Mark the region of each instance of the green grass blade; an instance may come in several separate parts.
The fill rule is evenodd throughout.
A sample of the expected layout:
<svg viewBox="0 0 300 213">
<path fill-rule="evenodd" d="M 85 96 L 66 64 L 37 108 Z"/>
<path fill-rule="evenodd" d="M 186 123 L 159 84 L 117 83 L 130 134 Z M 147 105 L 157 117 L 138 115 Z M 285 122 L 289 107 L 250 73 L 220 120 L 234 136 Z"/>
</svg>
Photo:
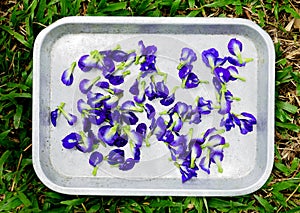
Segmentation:
<svg viewBox="0 0 300 213">
<path fill-rule="evenodd" d="M 15 129 L 18 129 L 20 125 L 22 114 L 23 110 L 23 106 L 21 105 L 17 105 L 16 110 L 16 112 L 13 119 L 13 122 Z"/>
<path fill-rule="evenodd" d="M 274 208 L 273 207 L 267 200 L 263 198 L 258 196 L 259 195 L 254 195 L 254 196 L 258 202 L 262 205 L 267 212 L 274 212 Z"/>
<path fill-rule="evenodd" d="M 24 36 L 23 36 L 20 34 L 14 31 L 8 27 L 6 26 L 0 26 L 0 29 L 2 29 L 9 33 L 11 35 L 25 46 L 31 49 L 32 45 L 30 43 L 25 40 Z"/>
</svg>

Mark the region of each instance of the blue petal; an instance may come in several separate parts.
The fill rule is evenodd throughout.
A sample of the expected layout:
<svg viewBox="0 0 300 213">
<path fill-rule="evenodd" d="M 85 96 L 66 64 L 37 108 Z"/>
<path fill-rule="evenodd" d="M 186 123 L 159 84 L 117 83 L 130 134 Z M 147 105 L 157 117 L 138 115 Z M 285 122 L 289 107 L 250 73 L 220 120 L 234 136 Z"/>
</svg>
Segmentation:
<svg viewBox="0 0 300 213">
<path fill-rule="evenodd" d="M 194 88 L 198 86 L 199 84 L 199 80 L 196 74 L 195 74 L 191 72 L 188 76 L 186 81 L 185 86 L 187 88 Z"/>
<path fill-rule="evenodd" d="M 67 149 L 71 149 L 75 147 L 79 142 L 79 140 L 80 142 L 82 138 L 81 137 L 79 134 L 72 132 L 74 133 L 71 133 L 68 135 L 63 139 L 62 138 L 62 143 L 63 147 Z"/>
<path fill-rule="evenodd" d="M 97 83 L 96 86 L 97 86 L 104 89 L 108 89 L 109 87 L 109 83 L 105 81 L 101 81 Z"/>
<path fill-rule="evenodd" d="M 132 142 L 134 142 L 136 147 L 140 148 L 142 146 L 143 140 L 143 135 L 136 131 L 132 130 L 131 129 L 130 139 L 134 141 Z"/>
<path fill-rule="evenodd" d="M 126 159 L 124 163 L 119 165 L 119 169 L 123 171 L 127 171 L 133 168 L 135 164 L 135 159 L 131 158 L 127 158 L 129 159 Z"/>
<path fill-rule="evenodd" d="M 215 67 L 215 63 L 217 59 L 219 56 L 219 54 L 217 50 L 213 48 L 206 50 L 202 52 L 202 60 L 205 64 L 208 67 L 213 68 Z"/>
<path fill-rule="evenodd" d="M 147 125 L 145 123 L 141 123 L 139 124 L 138 124 L 136 128 L 136 132 L 140 133 L 144 138 L 146 135 L 147 129 Z"/>
<path fill-rule="evenodd" d="M 156 96 L 159 98 L 167 98 L 167 97 L 169 94 L 169 90 L 168 88 L 162 80 L 161 82 L 157 82 L 156 85 Z"/>
<path fill-rule="evenodd" d="M 114 149 L 109 152 L 107 160 L 110 165 L 114 165 L 124 163 L 124 150 L 118 149 Z"/>
<path fill-rule="evenodd" d="M 89 164 L 93 166 L 94 167 L 101 163 L 103 160 L 103 156 L 100 152 L 97 151 L 93 152 L 90 156 L 89 160 Z"/>
<path fill-rule="evenodd" d="M 125 112 L 121 114 L 121 117 L 124 122 L 129 125 L 135 125 L 138 121 L 138 117 L 132 112 Z"/>
<path fill-rule="evenodd" d="M 79 87 L 80 91 L 84 94 L 87 94 L 91 89 L 93 85 L 91 83 L 90 85 L 90 80 L 86 79 L 84 79 L 80 82 Z"/>
<path fill-rule="evenodd" d="M 219 81 L 223 83 L 227 83 L 230 80 L 231 76 L 229 71 L 228 70 L 221 67 L 218 67 L 214 69 L 214 72 L 216 76 L 219 80 Z"/>
<path fill-rule="evenodd" d="M 151 104 L 146 103 L 145 106 L 145 110 L 147 114 L 147 118 L 149 119 L 152 119 L 155 115 L 156 114 L 155 109 Z"/>
<path fill-rule="evenodd" d="M 129 111 L 135 108 L 136 107 L 134 102 L 130 100 L 125 101 L 121 106 L 120 109 L 122 110 Z"/>
<path fill-rule="evenodd" d="M 160 103 L 165 106 L 168 106 L 174 103 L 175 99 L 175 93 L 172 93 L 172 94 L 165 98 L 160 100 Z"/>
<path fill-rule="evenodd" d="M 135 146 L 133 151 L 134 159 L 137 163 L 138 162 L 140 161 L 140 153 L 141 155 L 140 148 L 136 146 Z"/>
<path fill-rule="evenodd" d="M 201 96 L 198 100 L 197 108 L 199 113 L 202 114 L 210 114 L 211 110 L 213 109 L 211 105 L 212 103 L 212 101 L 210 100 L 206 100 L 202 97 Z"/>
<path fill-rule="evenodd" d="M 228 57 L 228 62 L 233 65 L 235 66 L 242 67 L 246 65 L 246 62 L 240 63 L 237 59 L 232 57 Z"/>
<path fill-rule="evenodd" d="M 183 48 L 181 54 L 181 56 L 180 61 L 184 61 L 188 63 L 189 64 L 190 64 L 195 61 L 197 60 L 197 58 L 196 54 L 192 49 L 188 48 Z"/>
<path fill-rule="evenodd" d="M 147 88 L 146 87 L 145 93 L 148 98 L 148 100 L 152 101 L 153 100 L 157 97 L 157 95 L 155 89 L 155 85 L 151 82 Z"/>
<path fill-rule="evenodd" d="M 54 127 L 56 127 L 56 123 L 58 116 L 58 109 L 53 110 L 55 111 L 51 111 L 50 115 L 51 117 L 51 123 L 52 123 Z"/>
<path fill-rule="evenodd" d="M 124 77 L 121 75 L 113 76 L 115 75 L 106 75 L 105 77 L 107 78 L 112 85 L 119 85 L 123 83 L 124 83 Z"/>
<path fill-rule="evenodd" d="M 77 108 L 80 113 L 84 113 L 82 112 L 89 110 L 90 109 L 90 105 L 86 103 L 85 102 L 83 99 L 79 99 L 77 102 Z"/>
<path fill-rule="evenodd" d="M 112 60 L 114 60 L 116 62 L 125 62 L 127 60 L 128 54 L 126 52 L 119 50 L 114 50 L 111 52 L 111 56 Z"/>
<path fill-rule="evenodd" d="M 145 47 L 145 46 L 142 40 L 138 42 L 139 47 L 140 45 L 141 51 L 141 55 L 145 56 L 150 55 L 152 55 L 156 53 L 157 49 L 156 45 L 155 47 L 154 45 Z"/>
<path fill-rule="evenodd" d="M 183 79 L 188 76 L 189 72 L 190 74 L 193 68 L 193 66 L 189 64 L 187 64 L 183 66 L 182 67 L 179 71 L 178 76 L 179 74 L 180 79 Z"/>
<path fill-rule="evenodd" d="M 117 133 L 116 129 L 113 129 L 113 127 L 109 125 L 105 125 L 105 126 L 100 127 L 98 131 L 98 135 L 99 139 L 100 139 L 107 144 L 111 146 L 113 145 L 115 141 L 119 136 L 118 131 Z"/>
<path fill-rule="evenodd" d="M 242 48 L 242 43 L 238 40 L 234 38 L 230 40 L 228 44 L 228 50 L 231 54 L 236 56 L 242 52 L 243 46 Z"/>
<path fill-rule="evenodd" d="M 202 158 L 199 165 L 202 170 L 204 171 L 208 174 L 210 174 L 210 166 L 211 162 L 209 158 L 206 156 Z"/>
<path fill-rule="evenodd" d="M 115 141 L 114 140 L 114 145 L 118 147 L 124 147 L 128 142 L 128 137 L 126 135 L 122 135 L 122 136 L 117 137 Z"/>
<path fill-rule="evenodd" d="M 67 123 L 68 121 L 69 125 L 72 125 L 77 122 L 77 116 L 74 115 L 70 113 L 68 114 L 69 116 L 67 118 Z"/>
<path fill-rule="evenodd" d="M 230 131 L 232 127 L 233 128 L 235 127 L 233 115 L 231 113 L 228 113 L 224 114 L 224 115 L 220 123 L 221 128 L 223 126 L 225 126 L 226 131 Z"/>
<path fill-rule="evenodd" d="M 100 110 L 96 109 L 94 110 L 90 110 L 89 117 L 88 117 L 90 122 L 96 125 L 100 125 L 101 124 L 105 121 L 106 117 L 106 112 L 104 110 Z"/>
<path fill-rule="evenodd" d="M 76 148 L 80 151 L 84 153 L 91 152 L 93 148 L 93 146 L 96 140 L 97 140 L 96 137 L 92 131 L 93 130 L 89 130 L 88 135 L 88 137 L 87 138 L 83 138 L 82 140 L 83 144 L 80 143 L 76 145 Z"/>
<path fill-rule="evenodd" d="M 138 95 L 139 93 L 139 84 L 138 80 L 135 80 L 134 84 L 130 87 L 129 92 L 133 95 Z"/>
<path fill-rule="evenodd" d="M 74 78 L 72 72 L 72 70 L 68 69 L 66 69 L 63 73 L 61 77 L 61 81 L 67 86 L 68 86 L 72 85 Z"/>
<path fill-rule="evenodd" d="M 79 60 L 78 62 L 78 66 L 83 72 L 87 72 L 91 70 L 93 68 L 97 68 L 97 66 L 98 68 L 97 61 L 90 56 L 88 55 L 83 55 Z"/>
</svg>

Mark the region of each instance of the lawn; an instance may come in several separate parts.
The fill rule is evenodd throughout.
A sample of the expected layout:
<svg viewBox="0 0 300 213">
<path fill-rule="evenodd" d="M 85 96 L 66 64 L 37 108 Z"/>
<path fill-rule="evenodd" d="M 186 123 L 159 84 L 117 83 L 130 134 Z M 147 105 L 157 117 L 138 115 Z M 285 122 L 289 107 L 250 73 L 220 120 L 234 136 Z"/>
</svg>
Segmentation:
<svg viewBox="0 0 300 213">
<path fill-rule="evenodd" d="M 0 7 L 0 139 L 0 212 L 290 212 L 300 212 L 300 62 L 300 2 L 296 0 L 273 1 L 225 0 L 210 1 L 202 0 L 121 0 L 117 1 L 101 0 L 67 0 L 63 1 L 55 0 L 1 0 Z M 32 127 L 32 54 L 34 41 L 38 33 L 47 26 L 59 19 L 68 16 L 163 16 L 214 17 L 236 17 L 249 19 L 255 22 L 268 32 L 274 43 L 276 54 L 276 71 L 275 118 L 276 122 L 275 141 L 275 161 L 272 173 L 266 184 L 258 191 L 249 195 L 234 197 L 123 197 L 97 196 L 77 196 L 63 195 L 50 190 L 42 184 L 35 174 L 32 164 L 31 133 Z"/>
</svg>

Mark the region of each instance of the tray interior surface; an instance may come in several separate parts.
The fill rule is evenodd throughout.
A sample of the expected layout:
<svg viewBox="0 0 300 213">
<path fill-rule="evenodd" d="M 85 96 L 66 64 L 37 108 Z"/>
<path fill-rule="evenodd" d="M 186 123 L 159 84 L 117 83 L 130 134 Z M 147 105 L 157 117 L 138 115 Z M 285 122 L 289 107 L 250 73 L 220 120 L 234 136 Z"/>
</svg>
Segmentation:
<svg viewBox="0 0 300 213">
<path fill-rule="evenodd" d="M 39 99 L 38 123 L 39 129 L 36 142 L 37 152 L 35 163 L 40 169 L 39 173 L 52 189 L 71 194 L 90 194 L 183 195 L 233 195 L 249 193 L 263 184 L 261 178 L 265 181 L 272 159 L 272 146 L 269 135 L 272 128 L 269 121 L 270 99 L 270 81 L 268 72 L 272 72 L 269 60 L 273 57 L 270 53 L 270 48 L 262 35 L 247 25 L 231 24 L 172 24 L 163 23 L 159 24 L 135 23 L 64 23 L 54 28 L 46 34 L 40 45 L 39 60 L 39 78 L 35 80 L 39 83 L 39 97 L 34 97 Z M 169 159 L 170 155 L 165 145 L 153 140 L 151 146 L 142 148 L 142 161 L 131 171 L 125 172 L 119 171 L 103 163 L 100 167 L 96 177 L 91 175 L 92 168 L 88 163 L 89 155 L 73 150 L 65 150 L 61 144 L 61 139 L 69 132 L 76 131 L 81 128 L 80 124 L 70 127 L 63 121 L 59 122 L 56 128 L 50 125 L 50 112 L 62 101 L 68 103 L 67 109 L 72 112 L 76 112 L 76 102 L 81 96 L 77 86 L 81 78 L 94 78 L 95 72 L 83 73 L 79 69 L 74 72 L 75 81 L 73 86 L 67 87 L 60 83 L 61 72 L 81 56 L 88 53 L 92 50 L 102 50 L 111 49 L 118 45 L 124 50 L 138 49 L 138 41 L 142 39 L 145 45 L 156 45 L 158 49 L 157 56 L 157 66 L 168 73 L 168 84 L 173 85 L 180 84 L 176 68 L 182 47 L 190 47 L 197 53 L 198 59 L 194 66 L 199 77 L 204 80 L 211 80 L 210 70 L 201 62 L 201 52 L 212 47 L 218 49 L 221 56 L 228 55 L 227 44 L 231 38 L 236 38 L 243 42 L 244 48 L 243 55 L 255 59 L 244 68 L 240 69 L 240 74 L 247 79 L 246 83 L 236 82 L 229 86 L 236 96 L 243 99 L 233 105 L 234 110 L 250 112 L 256 116 L 258 122 L 253 131 L 247 135 L 240 135 L 238 128 L 224 134 L 231 146 L 225 150 L 223 165 L 224 173 L 218 173 L 216 168 L 212 167 L 210 176 L 204 172 L 198 172 L 198 177 L 182 184 L 180 173 Z M 216 96 L 212 84 L 198 86 L 196 90 L 179 92 L 178 99 L 187 102 L 199 94 L 211 99 Z M 212 114 L 202 123 L 195 127 L 196 134 L 200 134 L 212 125 L 218 126 L 218 114 Z M 135 81 L 135 75 L 130 75 L 122 87 L 127 88 Z"/>
</svg>

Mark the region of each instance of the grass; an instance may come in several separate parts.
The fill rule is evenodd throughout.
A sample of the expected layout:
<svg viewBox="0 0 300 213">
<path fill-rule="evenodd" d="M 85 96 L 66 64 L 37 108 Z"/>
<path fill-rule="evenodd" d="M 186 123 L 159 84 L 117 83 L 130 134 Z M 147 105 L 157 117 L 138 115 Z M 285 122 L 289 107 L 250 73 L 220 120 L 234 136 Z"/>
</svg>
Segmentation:
<svg viewBox="0 0 300 213">
<path fill-rule="evenodd" d="M 0 142 L 0 212 L 286 212 L 293 213 L 300 212 L 300 105 L 300 45 L 299 20 L 300 16 L 297 11 L 300 7 L 299 1 L 293 0 L 274 1 L 228 0 L 207 1 L 203 0 L 141 0 L 120 1 L 98 0 L 67 0 L 63 1 L 55 0 L 1 0 L 0 6 Z M 66 16 L 76 16 L 79 15 L 102 16 L 112 15 L 117 16 L 167 16 L 214 17 L 218 16 L 227 17 L 240 17 L 250 19 L 258 24 L 269 33 L 274 42 L 276 53 L 276 107 L 275 162 L 272 174 L 267 183 L 258 191 L 249 195 L 225 198 L 209 197 L 116 197 L 74 196 L 62 195 L 46 188 L 39 180 L 33 171 L 31 155 L 31 102 L 32 80 L 32 50 L 34 39 L 41 30 L 56 20 Z"/>
</svg>

